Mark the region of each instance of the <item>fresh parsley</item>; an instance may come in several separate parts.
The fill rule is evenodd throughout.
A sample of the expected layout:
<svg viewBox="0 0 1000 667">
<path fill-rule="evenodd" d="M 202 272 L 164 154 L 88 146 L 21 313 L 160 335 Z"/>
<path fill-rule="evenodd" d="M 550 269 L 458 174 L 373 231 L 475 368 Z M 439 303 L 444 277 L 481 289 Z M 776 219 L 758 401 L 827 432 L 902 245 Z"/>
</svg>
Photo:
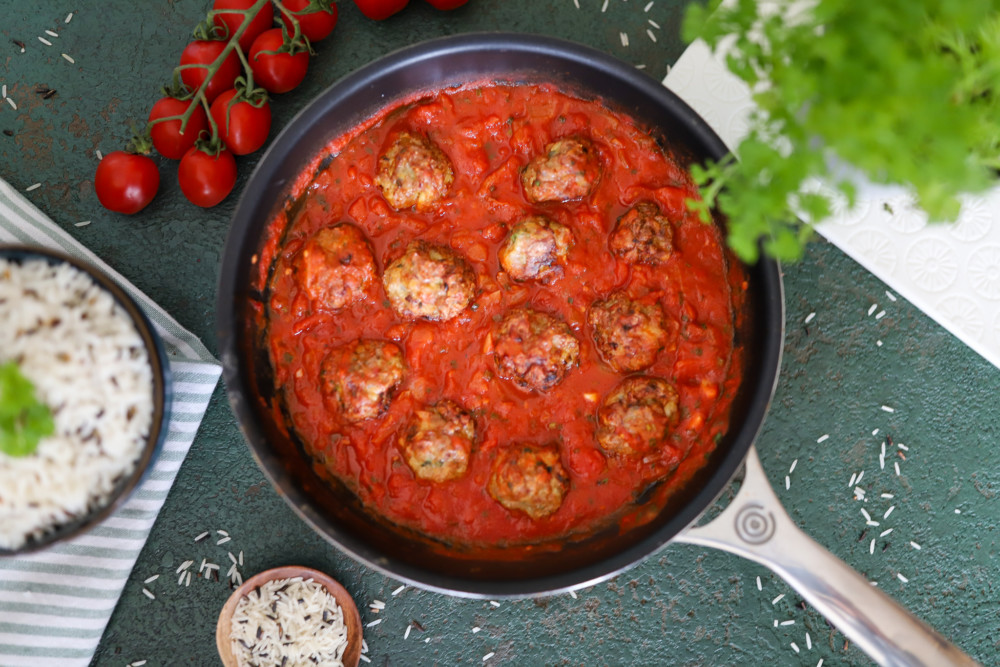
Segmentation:
<svg viewBox="0 0 1000 667">
<path fill-rule="evenodd" d="M 34 387 L 30 381 L 24 377 L 16 363 L 12 361 L 0 365 L 0 451 L 8 455 L 18 457 L 30 455 L 35 451 L 40 439 L 53 433 L 54 424 L 50 409 L 43 403 L 36 399 Z"/>
<path fill-rule="evenodd" d="M 766 253 L 784 260 L 799 259 L 812 229 L 799 220 L 818 222 L 829 215 L 837 191 L 853 204 L 856 188 L 844 165 L 858 170 L 871 182 L 907 185 L 931 221 L 953 220 L 959 212 L 958 194 L 982 191 L 996 183 L 1000 160 L 1000 11 L 997 0 L 772 0 L 736 0 L 722 4 L 714 0 L 707 6 L 695 2 L 686 11 L 683 34 L 689 42 L 699 36 L 715 49 L 726 38 L 734 40 L 727 51 L 727 68 L 750 86 L 759 111 L 752 116 L 748 135 L 734 151 L 739 160 L 725 160 L 692 170 L 704 201 L 690 203 L 706 219 L 709 207 L 716 206 L 729 220 L 729 244 L 742 259 L 754 261 L 761 239 Z M 818 179 L 836 190 L 829 192 L 810 186 Z"/>
</svg>

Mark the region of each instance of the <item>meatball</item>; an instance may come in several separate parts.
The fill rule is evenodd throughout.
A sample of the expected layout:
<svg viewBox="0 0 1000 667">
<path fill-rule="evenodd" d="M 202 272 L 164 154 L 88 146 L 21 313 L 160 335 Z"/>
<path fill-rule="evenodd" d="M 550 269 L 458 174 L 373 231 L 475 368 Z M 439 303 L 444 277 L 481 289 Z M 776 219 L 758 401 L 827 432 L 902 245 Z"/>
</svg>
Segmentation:
<svg viewBox="0 0 1000 667">
<path fill-rule="evenodd" d="M 370 285 L 376 281 L 376 269 L 373 255 L 368 242 L 361 230 L 349 223 L 342 223 L 322 229 L 306 241 L 293 261 L 297 280 L 303 291 L 324 309 L 337 310 L 362 299 Z"/>
<path fill-rule="evenodd" d="M 405 370 L 402 353 L 396 345 L 389 342 L 366 339 L 358 339 L 346 345 L 333 349 L 322 362 L 321 369 L 322 390 L 326 396 L 334 400 L 345 420 L 349 422 L 358 422 L 379 417 L 387 410 L 394 390 L 403 381 Z"/>
<path fill-rule="evenodd" d="M 579 362 L 579 343 L 566 323 L 552 315 L 527 308 L 519 308 L 509 311 L 496 328 L 494 336 L 494 356 L 499 375 L 524 389 L 542 392 L 546 391 L 561 382 Z"/>
<path fill-rule="evenodd" d="M 531 202 L 564 201 L 583 199 L 590 194 L 600 175 L 600 163 L 597 151 L 590 141 L 582 138 L 565 138 L 548 144 L 543 154 L 532 159 L 522 172 L 521 177 L 522 185 L 526 196 Z"/>
<path fill-rule="evenodd" d="M 673 232 L 670 222 L 655 203 L 641 202 L 634 206 L 618 219 L 609 238 L 610 249 L 613 253 L 627 262 L 654 265 L 665 263 L 671 255 Z"/>
<path fill-rule="evenodd" d="M 670 430 L 677 422 L 678 408 L 678 396 L 676 390 L 663 379 L 647 376 L 634 376 L 625 379 L 608 395 L 598 413 L 598 423 L 595 434 L 599 445 L 610 454 L 635 455 L 643 454 L 660 446 L 665 442 Z"/>
<path fill-rule="evenodd" d="M 530 216 L 516 223 L 498 253 L 499 262 L 505 271 L 516 280 L 524 281 L 533 279 L 546 280 L 557 276 L 565 263 L 568 252 L 573 240 L 572 234 L 567 227 L 541 216 Z"/>
<path fill-rule="evenodd" d="M 399 316 L 410 319 L 423 319 L 441 321 L 452 319 L 468 306 L 475 293 L 476 279 L 473 270 L 462 257 L 450 249 L 416 239 L 409 244 L 403 254 L 389 265 L 383 273 L 383 284 L 391 306 Z"/>
<path fill-rule="evenodd" d="M 398 444 L 407 462 L 417 477 L 435 482 L 442 482 L 461 477 L 466 472 L 473 443 L 475 439 L 475 424 L 471 415 L 451 400 L 443 400 L 435 405 L 416 410 L 407 424 L 398 440 Z"/>
<path fill-rule="evenodd" d="M 515 445 L 507 448 L 500 453 L 494 463 L 487 490 L 494 499 L 509 510 L 522 512 L 534 520 L 552 514 L 558 510 L 568 489 L 569 478 L 561 463 L 558 449 L 554 446 L 537 447 L 529 445 Z"/>
<path fill-rule="evenodd" d="M 394 209 L 399 210 L 415 207 L 419 211 L 427 210 L 446 195 L 454 179 L 453 169 L 449 160 L 439 147 L 425 136 L 408 132 L 400 132 L 388 149 L 379 159 L 375 181 L 387 201 Z"/>
<path fill-rule="evenodd" d="M 639 371 L 652 365 L 657 355 L 666 346 L 667 338 L 664 312 L 658 303 L 642 303 L 634 300 L 620 290 L 610 295 L 607 299 L 593 303 L 588 313 L 588 322 L 591 328 L 595 344 L 603 359 L 615 370 L 623 373 Z"/>
</svg>

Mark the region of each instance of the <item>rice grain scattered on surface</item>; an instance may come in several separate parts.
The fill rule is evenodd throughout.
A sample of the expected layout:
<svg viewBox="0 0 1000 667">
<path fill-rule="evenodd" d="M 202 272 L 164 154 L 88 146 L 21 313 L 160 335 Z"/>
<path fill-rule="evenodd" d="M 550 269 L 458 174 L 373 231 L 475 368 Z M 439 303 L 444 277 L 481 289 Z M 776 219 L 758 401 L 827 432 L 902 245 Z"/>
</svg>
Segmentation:
<svg viewBox="0 0 1000 667">
<path fill-rule="evenodd" d="M 810 312 L 806 317 L 804 320 L 804 324 L 808 324 L 815 318 L 816 314 L 815 312 Z"/>
<path fill-rule="evenodd" d="M 67 61 L 72 64 L 75 64 L 75 59 L 69 55 L 65 53 L 62 53 L 61 56 Z"/>
<path fill-rule="evenodd" d="M 908 578 L 906 577 L 901 573 L 897 573 L 897 577 L 900 581 L 904 583 L 908 583 Z"/>
<path fill-rule="evenodd" d="M 145 596 L 152 600 L 156 599 L 154 594 L 146 588 L 143 588 L 142 591 Z"/>
<path fill-rule="evenodd" d="M 825 441 L 830 438 L 829 434 L 824 434 L 817 439 L 816 443 L 821 443 Z"/>
<path fill-rule="evenodd" d="M 52 46 L 52 42 L 40 36 L 38 36 L 38 40 L 42 43 L 48 46 Z"/>
<path fill-rule="evenodd" d="M 771 601 L 771 604 L 774 605 L 776 604 L 786 596 L 783 592 L 782 594 L 780 594 Z"/>
</svg>

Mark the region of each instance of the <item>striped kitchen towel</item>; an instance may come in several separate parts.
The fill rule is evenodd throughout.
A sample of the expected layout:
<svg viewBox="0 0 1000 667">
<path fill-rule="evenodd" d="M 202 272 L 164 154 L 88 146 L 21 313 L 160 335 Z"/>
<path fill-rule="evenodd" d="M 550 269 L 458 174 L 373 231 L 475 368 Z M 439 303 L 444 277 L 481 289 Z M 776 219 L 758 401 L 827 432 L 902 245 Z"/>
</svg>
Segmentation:
<svg viewBox="0 0 1000 667">
<path fill-rule="evenodd" d="M 165 342 L 173 379 L 173 401 L 166 442 L 150 473 L 129 499 L 116 513 L 86 535 L 25 557 L 0 557 L 0 662 L 2 666 L 38 665 L 88 666 L 129 575 L 194 438 L 222 370 L 220 365 L 196 337 L 184 329 L 154 302 L 69 236 L 9 185 L 0 178 L 0 241 L 54 248 L 94 264 L 120 284 L 139 304 Z"/>
</svg>

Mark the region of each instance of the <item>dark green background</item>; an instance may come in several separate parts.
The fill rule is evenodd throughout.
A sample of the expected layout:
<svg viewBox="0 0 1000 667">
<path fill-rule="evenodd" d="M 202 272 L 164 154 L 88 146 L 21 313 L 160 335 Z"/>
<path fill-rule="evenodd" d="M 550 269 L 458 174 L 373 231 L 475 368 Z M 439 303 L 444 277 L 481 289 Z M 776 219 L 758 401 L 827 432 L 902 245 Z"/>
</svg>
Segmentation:
<svg viewBox="0 0 1000 667">
<path fill-rule="evenodd" d="M 98 649 L 94 664 L 215 664 L 214 621 L 230 590 L 226 584 L 200 580 L 179 588 L 172 573 L 183 560 L 206 557 L 228 568 L 226 551 L 245 551 L 245 576 L 276 565 L 301 563 L 330 572 L 352 592 L 366 622 L 384 620 L 364 633 L 375 665 L 481 665 L 484 654 L 495 653 L 489 664 L 636 664 L 717 665 L 729 664 L 852 665 L 870 662 L 778 580 L 757 564 L 700 548 L 674 544 L 617 578 L 569 596 L 488 604 L 409 589 L 392 598 L 398 583 L 356 564 L 311 532 L 274 493 L 248 454 L 220 388 Z M 905 301 L 890 302 L 885 286 L 835 248 L 818 240 L 801 263 L 785 268 L 788 331 L 782 373 L 774 404 L 758 444 L 765 467 L 794 520 L 822 543 L 986 665 L 1000 657 L 997 527 L 1000 468 L 996 462 L 1000 373 Z M 204 0 L 79 2 L 0 0 L 0 79 L 20 109 L 0 103 L 0 127 L 15 133 L 0 136 L 0 176 L 22 191 L 36 181 L 44 185 L 27 196 L 50 217 L 153 298 L 215 351 L 214 305 L 217 268 L 235 195 L 211 210 L 188 205 L 177 188 L 174 164 L 161 160 L 162 186 L 156 201 L 138 216 L 122 217 L 102 210 L 92 191 L 96 148 L 107 153 L 124 146 L 131 122 L 142 123 L 208 2 Z M 426 38 L 473 30 L 534 32 L 572 39 L 611 53 L 661 79 L 684 48 L 677 35 L 683 0 L 621 0 L 591 0 L 544 2 L 473 0 L 461 10 L 444 14 L 416 0 L 385 23 L 368 21 L 348 2 L 340 3 L 340 22 L 332 38 L 319 44 L 304 85 L 273 101 L 275 133 L 320 90 L 374 57 Z M 869 513 L 878 518 L 893 503 L 896 511 L 879 528 L 894 528 L 869 555 L 869 535 L 858 541 L 865 524 L 847 482 L 862 469 Z M 885 433 L 910 447 L 904 462 L 891 451 L 886 470 L 878 470 L 879 447 Z M 192 539 L 210 528 L 230 531 L 233 541 L 221 547 Z M 154 602 L 141 594 L 144 579 L 159 572 Z M 61 33 L 51 48 L 36 41 L 46 28 Z M 257 161 L 241 157 L 239 189 Z M 866 314 L 873 302 L 888 312 L 878 321 Z M 374 598 L 388 603 L 379 615 L 367 609 Z M 58 91 L 47 101 L 34 91 L 41 85 Z M 790 490 L 784 490 L 784 476 L 797 458 Z M 897 459 L 904 474 L 897 478 L 890 468 Z M 795 620 L 795 625 L 774 627 L 773 621 Z M 11 39 L 28 45 L 21 54 Z M 418 624 L 404 641 L 407 624 Z"/>
</svg>

